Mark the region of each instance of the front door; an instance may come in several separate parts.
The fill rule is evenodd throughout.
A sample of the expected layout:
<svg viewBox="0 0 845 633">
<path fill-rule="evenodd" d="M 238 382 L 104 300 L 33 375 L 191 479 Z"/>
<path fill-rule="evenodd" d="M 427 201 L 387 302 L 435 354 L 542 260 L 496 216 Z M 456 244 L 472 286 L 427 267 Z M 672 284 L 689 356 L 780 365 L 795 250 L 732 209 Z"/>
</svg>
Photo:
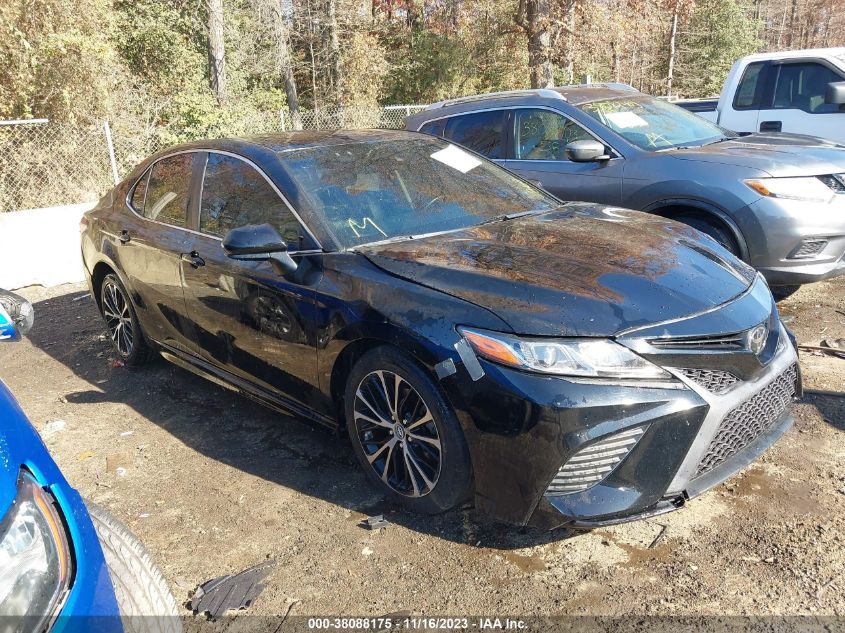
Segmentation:
<svg viewBox="0 0 845 633">
<path fill-rule="evenodd" d="M 188 314 L 193 323 L 197 353 L 205 360 L 234 375 L 309 406 L 317 396 L 316 349 L 313 314 L 314 286 L 319 280 L 319 273 L 314 265 L 318 255 L 295 256 L 297 252 L 314 252 L 316 246 L 271 184 L 252 164 L 230 154 L 208 152 L 198 210 L 198 233 L 192 235 L 182 254 L 182 270 Z M 291 275 L 281 276 L 269 262 L 236 261 L 227 257 L 222 247 L 222 238 L 234 227 L 265 223 L 273 225 L 289 246 L 291 255 L 300 263 L 300 269 Z"/>
<path fill-rule="evenodd" d="M 562 199 L 620 205 L 624 159 L 614 154 L 612 148 L 606 147 L 611 159 L 598 162 L 574 162 L 567 159 L 565 148 L 568 143 L 581 140 L 600 140 L 577 123 L 555 111 L 537 108 L 521 108 L 513 111 L 513 125 L 509 158 L 502 162 L 503 166 L 534 182 L 539 182 L 543 188 Z"/>
</svg>

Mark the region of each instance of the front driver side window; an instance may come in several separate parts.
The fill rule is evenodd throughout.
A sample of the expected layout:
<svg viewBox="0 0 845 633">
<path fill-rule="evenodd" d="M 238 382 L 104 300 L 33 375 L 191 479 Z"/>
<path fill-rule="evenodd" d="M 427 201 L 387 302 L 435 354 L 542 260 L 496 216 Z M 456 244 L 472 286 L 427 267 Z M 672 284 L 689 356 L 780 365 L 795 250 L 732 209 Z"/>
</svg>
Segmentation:
<svg viewBox="0 0 845 633">
<path fill-rule="evenodd" d="M 516 111 L 514 123 L 514 158 L 520 160 L 568 160 L 564 149 L 568 143 L 581 140 L 594 140 L 596 139 L 578 124 L 555 112 L 541 109 L 521 109 Z"/>
<path fill-rule="evenodd" d="M 296 218 L 266 179 L 254 168 L 244 161 L 228 155 L 210 152 L 208 156 L 203 183 L 200 212 L 200 231 L 223 238 L 230 229 L 247 225 L 267 223 L 274 227 L 292 250 L 304 250 L 316 247 Z"/>
<path fill-rule="evenodd" d="M 776 83 L 773 104 L 773 109 L 796 109 L 811 113 L 834 113 L 839 111 L 839 105 L 826 103 L 825 99 L 828 83 L 843 81 L 842 77 L 827 67 L 815 62 L 785 64 L 780 67 Z"/>
</svg>

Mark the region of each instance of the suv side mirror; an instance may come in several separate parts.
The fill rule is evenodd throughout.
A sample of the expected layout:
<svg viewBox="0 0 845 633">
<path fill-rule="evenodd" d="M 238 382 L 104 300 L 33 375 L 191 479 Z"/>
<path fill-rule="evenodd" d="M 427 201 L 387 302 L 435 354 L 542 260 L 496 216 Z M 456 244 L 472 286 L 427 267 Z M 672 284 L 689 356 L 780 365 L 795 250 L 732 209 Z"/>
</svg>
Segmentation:
<svg viewBox="0 0 845 633">
<path fill-rule="evenodd" d="M 275 229 L 267 223 L 259 225 L 248 225 L 230 230 L 223 239 L 222 246 L 227 256 L 232 259 L 246 261 L 271 261 L 281 274 L 288 274 L 297 270 L 298 266 L 287 252 L 287 245 Z"/>
<path fill-rule="evenodd" d="M 570 161 L 577 162 L 596 162 L 609 160 L 610 156 L 605 153 L 605 146 L 597 140 L 579 140 L 568 143 L 565 147 L 565 152 L 566 156 Z"/>
<path fill-rule="evenodd" d="M 34 322 L 34 309 L 29 301 L 17 294 L 0 289 L 0 341 L 7 340 L 16 340 L 30 331 Z"/>
<path fill-rule="evenodd" d="M 827 85 L 825 97 L 825 103 L 832 104 L 840 105 L 845 104 L 845 81 L 838 82 L 832 82 Z"/>
</svg>

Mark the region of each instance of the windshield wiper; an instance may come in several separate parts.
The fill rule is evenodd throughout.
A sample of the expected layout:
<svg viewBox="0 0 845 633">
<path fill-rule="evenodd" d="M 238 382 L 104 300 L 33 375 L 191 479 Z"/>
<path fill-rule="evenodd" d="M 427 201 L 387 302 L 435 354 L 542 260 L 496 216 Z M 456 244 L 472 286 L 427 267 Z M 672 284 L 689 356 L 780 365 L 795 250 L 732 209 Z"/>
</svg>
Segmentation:
<svg viewBox="0 0 845 633">
<path fill-rule="evenodd" d="M 517 212 L 506 214 L 501 214 L 488 219 L 480 223 L 479 226 L 495 223 L 514 219 L 526 216 L 545 212 L 545 210 L 536 210 Z"/>
</svg>

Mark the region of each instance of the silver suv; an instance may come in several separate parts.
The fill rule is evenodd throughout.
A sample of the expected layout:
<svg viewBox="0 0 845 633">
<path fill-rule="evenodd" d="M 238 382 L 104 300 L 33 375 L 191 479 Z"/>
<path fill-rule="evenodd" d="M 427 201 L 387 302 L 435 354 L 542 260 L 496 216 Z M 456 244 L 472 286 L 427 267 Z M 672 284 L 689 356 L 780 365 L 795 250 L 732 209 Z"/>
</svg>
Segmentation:
<svg viewBox="0 0 845 633">
<path fill-rule="evenodd" d="M 757 134 L 739 136 L 667 102 L 645 95 L 624 84 L 592 84 L 580 86 L 486 94 L 437 103 L 406 119 L 406 128 L 443 137 L 488 157 L 565 200 L 592 201 L 642 210 L 674 219 L 701 230 L 763 273 L 771 285 L 787 286 L 817 281 L 845 272 L 845 147 L 814 137 L 785 134 Z"/>
</svg>

